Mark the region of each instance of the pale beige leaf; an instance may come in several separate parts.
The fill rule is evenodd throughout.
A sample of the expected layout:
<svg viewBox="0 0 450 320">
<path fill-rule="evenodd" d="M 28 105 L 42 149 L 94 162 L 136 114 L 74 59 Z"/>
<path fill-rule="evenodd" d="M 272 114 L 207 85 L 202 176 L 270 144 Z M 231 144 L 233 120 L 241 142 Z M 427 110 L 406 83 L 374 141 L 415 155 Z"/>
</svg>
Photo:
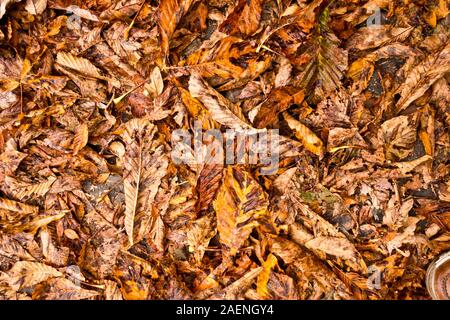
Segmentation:
<svg viewBox="0 0 450 320">
<path fill-rule="evenodd" d="M 86 76 L 96 78 L 103 79 L 98 68 L 87 59 L 80 57 L 75 56 L 70 53 L 66 52 L 59 52 L 57 55 L 56 63 L 62 66 L 76 71 Z"/>
<path fill-rule="evenodd" d="M 353 245 L 350 241 L 345 238 L 327 237 L 317 237 L 305 243 L 305 246 L 309 249 L 313 251 L 320 251 L 327 254 L 340 258 L 347 260 L 357 260 L 358 253 Z"/>
<path fill-rule="evenodd" d="M 163 92 L 164 86 L 162 77 L 161 72 L 158 66 L 156 66 L 153 70 L 150 76 L 150 83 L 146 84 L 145 87 L 146 90 L 149 95 L 154 98 L 155 97 L 159 95 Z"/>
<path fill-rule="evenodd" d="M 384 147 L 387 160 L 393 160 L 397 158 L 401 159 L 405 157 L 412 151 L 413 145 L 416 140 L 416 129 L 407 116 L 399 116 L 388 120 L 383 123 L 378 131 L 378 136 Z"/>
<path fill-rule="evenodd" d="M 6 8 L 10 3 L 15 2 L 14 0 L 0 0 L 0 20 L 6 12 Z"/>
<path fill-rule="evenodd" d="M 209 85 L 198 73 L 194 72 L 191 75 L 189 82 L 189 91 L 194 98 L 198 98 L 209 111 L 213 119 L 221 124 L 234 129 L 251 128 L 245 119 L 240 108 L 236 107 L 229 101 L 212 88 Z"/>
<path fill-rule="evenodd" d="M 24 288 L 31 287 L 41 282 L 53 277 L 61 277 L 63 274 L 56 269 L 43 263 L 27 261 L 17 261 L 14 265 L 8 272 L 8 277 L 6 280 L 11 287 L 15 290 L 18 290 Z"/>
<path fill-rule="evenodd" d="M 26 3 L 25 8 L 28 12 L 29 13 L 33 15 L 39 15 L 43 13 L 47 6 L 47 0 L 27 0 Z"/>
<path fill-rule="evenodd" d="M 397 42 L 401 42 L 405 40 L 411 33 L 415 27 L 398 28 L 387 25 L 375 25 L 368 27 L 364 27 L 358 30 L 351 38 L 347 43 L 346 47 L 349 49 L 365 50 L 367 49 L 376 48 L 390 43 Z"/>
<path fill-rule="evenodd" d="M 405 109 L 413 102 L 424 94 L 432 85 L 444 75 L 450 71 L 450 42 L 445 48 L 438 52 L 429 56 L 410 71 L 405 80 L 398 89 L 396 93 L 400 94 L 401 97 L 396 105 L 396 110 L 399 112 Z"/>
</svg>

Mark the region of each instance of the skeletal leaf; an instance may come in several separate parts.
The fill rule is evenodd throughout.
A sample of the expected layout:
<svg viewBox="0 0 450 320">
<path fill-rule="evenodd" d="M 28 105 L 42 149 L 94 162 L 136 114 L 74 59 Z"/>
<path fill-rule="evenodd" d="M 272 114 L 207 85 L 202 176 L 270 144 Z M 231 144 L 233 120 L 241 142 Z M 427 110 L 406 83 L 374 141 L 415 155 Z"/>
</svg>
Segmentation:
<svg viewBox="0 0 450 320">
<path fill-rule="evenodd" d="M 262 216 L 267 214 L 268 201 L 267 197 L 262 189 L 250 175 L 249 173 L 238 168 L 234 168 L 229 166 L 225 171 L 223 182 L 213 203 L 213 206 L 217 216 L 217 227 L 220 237 L 220 242 L 229 249 L 231 255 L 235 255 L 248 237 L 254 227 L 258 225 L 258 219 Z"/>
<path fill-rule="evenodd" d="M 144 237 L 145 233 L 155 219 L 152 215 L 152 206 L 162 178 L 166 173 L 168 161 L 163 148 L 159 141 L 155 139 L 156 127 L 148 121 L 141 119 L 133 119 L 127 123 L 123 136 L 126 146 L 126 150 L 123 162 L 124 170 L 123 177 L 124 181 L 125 203 L 125 229 L 129 240 L 130 246 Z"/>
</svg>

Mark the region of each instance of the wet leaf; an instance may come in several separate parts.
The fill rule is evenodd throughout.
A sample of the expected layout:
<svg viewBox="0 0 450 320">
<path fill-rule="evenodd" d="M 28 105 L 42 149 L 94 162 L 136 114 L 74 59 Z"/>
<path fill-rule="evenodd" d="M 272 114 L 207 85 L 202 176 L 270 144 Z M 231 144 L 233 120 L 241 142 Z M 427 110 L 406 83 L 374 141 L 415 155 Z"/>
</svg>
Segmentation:
<svg viewBox="0 0 450 320">
<path fill-rule="evenodd" d="M 267 205 L 268 207 L 267 197 L 264 192 L 254 179 L 250 175 L 249 173 L 238 168 L 227 167 L 225 170 L 224 179 L 213 205 L 217 215 L 217 227 L 220 237 L 220 242 L 229 249 L 231 255 L 235 255 L 240 248 L 251 233 L 252 229 L 258 225 L 258 219 L 267 213 Z"/>
</svg>

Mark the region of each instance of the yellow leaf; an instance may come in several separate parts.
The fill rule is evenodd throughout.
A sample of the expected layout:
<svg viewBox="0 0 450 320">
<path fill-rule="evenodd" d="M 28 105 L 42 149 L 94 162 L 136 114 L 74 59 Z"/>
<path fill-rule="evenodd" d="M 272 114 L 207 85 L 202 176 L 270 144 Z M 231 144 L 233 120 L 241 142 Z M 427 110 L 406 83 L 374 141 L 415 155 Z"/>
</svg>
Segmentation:
<svg viewBox="0 0 450 320">
<path fill-rule="evenodd" d="M 158 22 L 160 30 L 161 36 L 161 45 L 164 56 L 169 52 L 169 44 L 172 36 L 178 24 L 182 17 L 186 14 L 190 7 L 196 0 L 161 0 L 159 6 L 159 11 Z"/>
<path fill-rule="evenodd" d="M 324 148 L 323 143 L 320 138 L 318 138 L 316 134 L 306 126 L 299 121 L 296 120 L 286 112 L 283 114 L 286 121 L 290 128 L 294 131 L 295 135 L 302 143 L 307 150 L 317 155 L 322 158 L 324 154 Z"/>
<path fill-rule="evenodd" d="M 261 296 L 265 298 L 267 298 L 268 294 L 268 291 L 267 286 L 271 271 L 277 264 L 277 259 L 273 254 L 269 254 L 266 261 L 263 264 L 263 269 L 259 275 L 258 274 L 257 283 L 257 293 Z"/>
<path fill-rule="evenodd" d="M 244 244 L 254 227 L 258 225 L 258 218 L 263 215 L 267 214 L 268 202 L 266 195 L 258 183 L 253 179 L 249 173 L 237 167 L 234 168 L 230 166 L 226 169 L 223 181 L 213 205 L 215 211 L 217 216 L 217 227 L 220 237 L 220 242 L 229 249 L 231 255 L 235 255 L 240 247 Z"/>
<path fill-rule="evenodd" d="M 24 59 L 21 72 L 20 79 L 21 83 L 23 81 L 29 72 L 31 70 L 32 66 L 31 62 L 27 59 Z"/>
</svg>

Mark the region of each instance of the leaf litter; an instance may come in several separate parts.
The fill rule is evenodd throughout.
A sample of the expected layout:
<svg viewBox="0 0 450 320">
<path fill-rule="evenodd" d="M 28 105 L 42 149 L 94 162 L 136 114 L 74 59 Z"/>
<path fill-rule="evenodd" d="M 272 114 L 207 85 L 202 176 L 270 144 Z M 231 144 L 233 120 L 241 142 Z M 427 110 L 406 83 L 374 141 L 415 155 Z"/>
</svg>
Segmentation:
<svg viewBox="0 0 450 320">
<path fill-rule="evenodd" d="M 0 0 L 0 300 L 7 299 L 380 299 L 430 299 L 425 287 L 426 266 L 438 255 L 450 249 L 450 117 L 449 102 L 450 60 L 447 0 L 420 1 L 235 0 L 219 1 L 190 0 L 124 1 Z M 199 130 L 227 137 L 229 129 L 262 134 L 277 129 L 279 161 L 272 174 L 264 174 L 262 165 L 249 160 L 229 163 L 221 153 L 208 154 L 215 142 L 203 135 L 200 153 L 185 140 L 181 143 L 174 138 L 180 129 L 193 135 Z M 188 160 L 180 163 L 173 155 L 181 152 Z"/>
</svg>

